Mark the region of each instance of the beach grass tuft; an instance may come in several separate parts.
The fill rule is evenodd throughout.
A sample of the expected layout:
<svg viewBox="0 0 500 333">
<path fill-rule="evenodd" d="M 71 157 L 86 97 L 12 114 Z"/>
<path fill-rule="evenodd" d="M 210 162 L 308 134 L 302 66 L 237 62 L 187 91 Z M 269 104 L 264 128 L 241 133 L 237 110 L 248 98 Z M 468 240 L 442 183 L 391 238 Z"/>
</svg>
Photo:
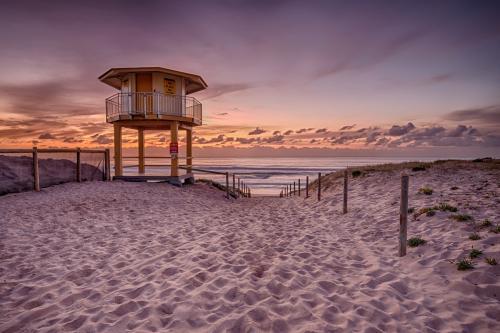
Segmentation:
<svg viewBox="0 0 500 333">
<path fill-rule="evenodd" d="M 471 216 L 467 214 L 454 214 L 450 216 L 450 218 L 458 222 L 464 222 L 471 221 L 473 219 L 472 216 Z"/>
<path fill-rule="evenodd" d="M 414 213 L 414 219 L 416 219 L 421 215 L 426 214 L 424 215 L 431 217 L 429 216 L 433 216 L 437 213 L 436 212 L 434 207 L 424 207 L 418 210 L 418 211 Z"/>
<path fill-rule="evenodd" d="M 470 270 L 474 268 L 474 266 L 471 260 L 464 258 L 463 258 L 456 263 L 457 267 L 457 269 L 461 271 Z"/>
<path fill-rule="evenodd" d="M 500 225 L 498 225 L 490 229 L 490 232 L 496 233 L 496 234 L 500 233 Z"/>
<path fill-rule="evenodd" d="M 486 257 L 485 260 L 485 262 L 489 264 L 490 265 L 497 265 L 497 262 L 495 258 L 490 257 Z"/>
<path fill-rule="evenodd" d="M 417 165 L 413 167 L 412 168 L 411 170 L 415 172 L 421 171 L 425 171 L 426 169 L 426 165 L 422 164 L 418 165 Z"/>
<path fill-rule="evenodd" d="M 432 195 L 433 193 L 433 189 L 429 187 L 423 187 L 419 189 L 418 193 L 426 195 Z"/>
<path fill-rule="evenodd" d="M 423 245 L 427 242 L 425 240 L 419 237 L 413 237 L 408 240 L 408 246 L 413 247 L 417 247 L 421 245 Z"/>
<path fill-rule="evenodd" d="M 491 227 L 492 225 L 491 221 L 490 221 L 487 219 L 483 220 L 479 225 L 479 227 L 484 228 Z"/>
<path fill-rule="evenodd" d="M 352 173 L 351 172 L 353 178 L 354 178 L 358 177 L 362 175 L 362 172 L 359 170 L 353 170 Z"/>
<path fill-rule="evenodd" d="M 472 249 L 469 254 L 469 257 L 472 259 L 477 258 L 483 254 L 484 253 L 480 250 L 474 249 Z"/>
<path fill-rule="evenodd" d="M 439 205 L 435 207 L 437 209 L 441 211 L 456 212 L 458 211 L 458 208 L 447 203 L 440 203 Z"/>
<path fill-rule="evenodd" d="M 470 240 L 477 240 L 481 239 L 480 235 L 477 233 L 472 233 L 469 237 Z"/>
</svg>

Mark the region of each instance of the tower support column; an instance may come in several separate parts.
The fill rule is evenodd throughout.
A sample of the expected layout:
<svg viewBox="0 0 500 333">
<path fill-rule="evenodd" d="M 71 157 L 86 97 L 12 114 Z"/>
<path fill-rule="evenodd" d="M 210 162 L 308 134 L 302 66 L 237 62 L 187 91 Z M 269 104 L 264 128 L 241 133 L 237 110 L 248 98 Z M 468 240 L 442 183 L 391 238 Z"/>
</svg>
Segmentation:
<svg viewBox="0 0 500 333">
<path fill-rule="evenodd" d="M 186 157 L 187 173 L 192 173 L 193 158 L 191 157 L 193 156 L 192 151 L 192 131 L 191 129 L 187 129 L 186 132 Z"/>
<path fill-rule="evenodd" d="M 170 128 L 171 139 L 170 142 L 171 167 L 171 176 L 175 176 L 176 178 L 179 174 L 178 173 L 178 129 L 179 125 L 177 121 L 172 121 Z"/>
<path fill-rule="evenodd" d="M 114 160 L 115 176 L 122 176 L 123 174 L 122 153 L 122 129 L 121 125 L 115 123 L 114 126 Z"/>
<path fill-rule="evenodd" d="M 144 144 L 144 128 L 139 128 L 138 131 L 138 157 L 139 161 L 138 166 L 138 170 L 140 174 L 144 174 L 145 172 L 145 163 Z"/>
</svg>

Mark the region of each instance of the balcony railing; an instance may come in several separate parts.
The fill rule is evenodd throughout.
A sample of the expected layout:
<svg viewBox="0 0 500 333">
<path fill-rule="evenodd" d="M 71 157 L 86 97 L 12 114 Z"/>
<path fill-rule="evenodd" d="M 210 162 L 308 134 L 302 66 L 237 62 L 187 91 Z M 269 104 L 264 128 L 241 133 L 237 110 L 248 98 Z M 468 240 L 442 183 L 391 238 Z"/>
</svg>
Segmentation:
<svg viewBox="0 0 500 333">
<path fill-rule="evenodd" d="M 193 97 L 188 96 L 170 95 L 154 92 L 137 92 L 135 93 L 118 93 L 106 99 L 106 109 L 107 121 L 110 122 L 120 119 L 120 116 L 143 116 L 146 118 L 161 118 L 161 116 L 176 116 L 188 118 L 192 118 L 193 123 L 200 125 L 202 124 L 202 104 Z"/>
</svg>

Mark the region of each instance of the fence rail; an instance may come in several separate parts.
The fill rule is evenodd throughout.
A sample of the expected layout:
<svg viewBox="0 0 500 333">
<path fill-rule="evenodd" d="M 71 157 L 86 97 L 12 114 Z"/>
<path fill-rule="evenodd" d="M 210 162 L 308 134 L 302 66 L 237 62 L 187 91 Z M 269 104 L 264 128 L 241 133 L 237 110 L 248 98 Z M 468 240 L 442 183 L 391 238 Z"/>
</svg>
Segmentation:
<svg viewBox="0 0 500 333">
<path fill-rule="evenodd" d="M 231 197 L 235 198 L 244 197 L 251 198 L 251 190 L 249 186 L 243 181 L 234 173 L 214 171 L 212 170 L 197 168 L 190 166 L 179 166 L 180 169 L 184 169 L 202 173 L 221 175 L 225 176 L 225 186 L 221 185 L 221 189 L 226 191 L 226 199 Z M 232 187 L 230 184 L 230 179 L 232 176 Z"/>
<path fill-rule="evenodd" d="M 78 148 L 68 149 L 63 148 L 51 149 L 33 147 L 30 149 L 0 149 L 0 160 L 5 171 L 3 176 L 0 180 L 0 194 L 23 191 L 31 189 L 39 192 L 41 188 L 61 183 L 74 181 L 79 182 L 87 180 L 110 180 L 110 153 L 109 149 L 82 149 Z"/>
</svg>

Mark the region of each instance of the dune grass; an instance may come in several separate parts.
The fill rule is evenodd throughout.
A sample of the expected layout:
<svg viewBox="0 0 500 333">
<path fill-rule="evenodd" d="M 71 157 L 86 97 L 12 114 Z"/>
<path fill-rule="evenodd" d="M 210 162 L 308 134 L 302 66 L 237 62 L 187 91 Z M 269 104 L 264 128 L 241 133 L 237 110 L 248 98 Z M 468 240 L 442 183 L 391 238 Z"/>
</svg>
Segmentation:
<svg viewBox="0 0 500 333">
<path fill-rule="evenodd" d="M 469 256 L 472 260 L 473 259 L 477 258 L 483 254 L 484 253 L 480 250 L 474 249 L 472 249 L 469 254 Z"/>
<path fill-rule="evenodd" d="M 408 246 L 413 247 L 417 247 L 426 243 L 426 240 L 423 239 L 419 237 L 413 237 L 408 240 Z"/>
<path fill-rule="evenodd" d="M 454 215 L 450 215 L 450 218 L 458 222 L 466 222 L 471 221 L 473 220 L 472 216 L 471 216 L 467 214 L 452 214 Z"/>
<path fill-rule="evenodd" d="M 486 257 L 485 260 L 486 263 L 490 265 L 497 265 L 497 262 L 495 258 L 490 257 Z"/>
<path fill-rule="evenodd" d="M 464 258 L 456 262 L 457 268 L 458 270 L 462 271 L 474 269 L 474 266 L 471 260 L 469 259 Z"/>
<path fill-rule="evenodd" d="M 433 189 L 429 187 L 423 187 L 419 189 L 418 192 L 420 194 L 428 195 L 432 195 L 433 193 Z"/>
<path fill-rule="evenodd" d="M 480 235 L 477 233 L 472 233 L 469 237 L 470 240 L 477 240 L 481 239 Z"/>
</svg>

